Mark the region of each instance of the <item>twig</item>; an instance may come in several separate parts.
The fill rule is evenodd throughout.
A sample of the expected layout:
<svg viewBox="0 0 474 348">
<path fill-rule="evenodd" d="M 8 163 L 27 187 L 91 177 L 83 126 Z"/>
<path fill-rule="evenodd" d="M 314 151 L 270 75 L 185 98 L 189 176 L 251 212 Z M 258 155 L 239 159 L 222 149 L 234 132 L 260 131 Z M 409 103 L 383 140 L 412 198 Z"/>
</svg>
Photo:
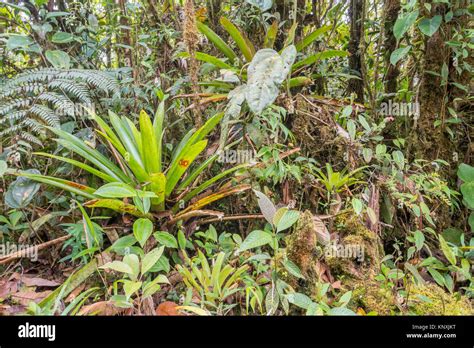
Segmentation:
<svg viewBox="0 0 474 348">
<path fill-rule="evenodd" d="M 63 242 L 72 237 L 72 235 L 66 235 L 47 242 L 32 246 L 22 250 L 0 257 L 0 264 L 3 264 L 8 263 L 18 258 L 20 258 L 24 257 L 30 253 L 31 252 L 38 251 L 47 247 Z"/>
</svg>

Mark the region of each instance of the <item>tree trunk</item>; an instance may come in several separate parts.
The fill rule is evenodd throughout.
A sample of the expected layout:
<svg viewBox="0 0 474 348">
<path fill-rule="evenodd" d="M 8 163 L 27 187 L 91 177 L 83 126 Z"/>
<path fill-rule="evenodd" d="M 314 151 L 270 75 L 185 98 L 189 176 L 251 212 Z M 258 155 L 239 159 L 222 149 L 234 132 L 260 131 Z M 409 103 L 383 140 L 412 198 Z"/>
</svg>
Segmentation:
<svg viewBox="0 0 474 348">
<path fill-rule="evenodd" d="M 448 52 L 446 48 L 444 34 L 444 24 L 430 37 L 424 35 L 424 63 L 419 95 L 420 109 L 420 117 L 417 131 L 418 143 L 416 147 L 418 150 L 418 156 L 427 159 L 441 158 L 449 161 L 451 158 L 449 151 L 449 141 L 443 134 L 443 128 L 444 112 L 447 100 L 447 91 L 446 86 L 441 85 L 441 77 L 433 74 L 431 72 L 440 74 L 444 63 L 448 63 Z M 433 4 L 430 12 L 423 14 L 430 19 L 436 15 L 444 15 L 447 7 L 443 4 Z M 436 126 L 436 121 L 442 122 Z"/>
<path fill-rule="evenodd" d="M 349 61 L 349 65 L 352 74 L 358 75 L 361 79 L 350 79 L 348 85 L 348 93 L 356 93 L 356 101 L 363 104 L 364 98 L 364 84 L 362 70 L 362 57 L 363 59 L 361 44 L 361 40 L 363 40 L 364 28 L 363 22 L 364 8 L 364 0 L 350 0 L 350 3 L 348 11 L 350 22 L 350 39 L 348 47 L 348 50 L 350 54 Z"/>
<path fill-rule="evenodd" d="M 397 44 L 396 39 L 393 32 L 393 28 L 399 13 L 401 7 L 400 0 L 385 0 L 384 7 L 384 15 L 385 19 L 384 24 L 384 43 L 385 57 L 386 73 L 384 79 L 385 84 L 384 89 L 386 94 L 395 94 L 397 91 L 397 79 L 399 75 L 399 70 L 398 66 L 395 66 L 390 63 L 390 56 L 392 52 L 396 49 Z"/>
</svg>

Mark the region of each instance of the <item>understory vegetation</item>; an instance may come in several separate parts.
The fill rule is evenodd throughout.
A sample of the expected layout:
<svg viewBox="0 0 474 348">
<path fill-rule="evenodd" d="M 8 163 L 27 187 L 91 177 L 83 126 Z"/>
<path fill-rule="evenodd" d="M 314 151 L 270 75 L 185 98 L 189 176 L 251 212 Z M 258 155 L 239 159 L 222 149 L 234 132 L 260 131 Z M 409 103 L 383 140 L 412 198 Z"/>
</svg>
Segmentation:
<svg viewBox="0 0 474 348">
<path fill-rule="evenodd" d="M 473 83 L 473 5 L 469 0 L 85 0 L 29 0 L 0 2 L 0 315 L 472 315 L 474 250 Z"/>
</svg>

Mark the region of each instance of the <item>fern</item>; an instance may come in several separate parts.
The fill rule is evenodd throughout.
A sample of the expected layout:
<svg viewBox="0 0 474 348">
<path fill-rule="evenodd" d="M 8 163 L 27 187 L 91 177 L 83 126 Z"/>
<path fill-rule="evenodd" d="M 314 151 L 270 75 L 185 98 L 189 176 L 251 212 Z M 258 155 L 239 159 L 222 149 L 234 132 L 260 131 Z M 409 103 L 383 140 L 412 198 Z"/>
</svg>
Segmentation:
<svg viewBox="0 0 474 348">
<path fill-rule="evenodd" d="M 20 74 L 0 85 L 0 137 L 2 143 L 11 141 L 13 137 L 35 144 L 42 145 L 38 137 L 44 130 L 43 126 L 58 127 L 65 118 L 74 118 L 77 111 L 76 102 L 88 106 L 93 105 L 93 101 L 116 99 L 120 93 L 119 81 L 112 73 L 100 71 L 75 69 L 64 70 L 51 68 L 30 71 Z"/>
</svg>

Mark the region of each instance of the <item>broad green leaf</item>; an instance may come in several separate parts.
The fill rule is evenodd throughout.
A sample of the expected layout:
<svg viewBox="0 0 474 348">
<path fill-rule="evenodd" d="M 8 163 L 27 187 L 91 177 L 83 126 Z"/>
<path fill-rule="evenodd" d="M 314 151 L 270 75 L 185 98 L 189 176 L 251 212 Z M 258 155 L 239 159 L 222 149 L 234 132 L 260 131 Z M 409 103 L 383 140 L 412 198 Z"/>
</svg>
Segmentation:
<svg viewBox="0 0 474 348">
<path fill-rule="evenodd" d="M 157 232 L 153 234 L 154 237 L 158 242 L 166 247 L 171 248 L 178 248 L 178 243 L 175 237 L 171 234 L 168 232 L 165 231 L 161 232 Z"/>
<path fill-rule="evenodd" d="M 257 230 L 256 231 L 252 231 L 245 239 L 240 246 L 239 251 L 241 252 L 250 249 L 258 247 L 271 243 L 273 238 L 271 233 L 265 231 Z"/>
<path fill-rule="evenodd" d="M 298 278 L 304 279 L 306 278 L 302 275 L 301 271 L 297 265 L 290 260 L 288 259 L 284 261 L 283 264 L 285 268 L 289 273 Z"/>
<path fill-rule="evenodd" d="M 464 199 L 470 209 L 474 209 L 474 181 L 470 181 L 472 182 L 466 182 L 461 185 L 460 189 Z"/>
<path fill-rule="evenodd" d="M 122 198 L 133 197 L 137 196 L 136 190 L 132 187 L 123 183 L 117 182 L 112 182 L 102 186 L 94 192 L 94 194 L 105 198 Z"/>
<path fill-rule="evenodd" d="M 98 268 L 105 269 L 111 269 L 120 272 L 129 274 L 133 274 L 133 271 L 131 267 L 127 264 L 121 261 L 114 261 L 105 264 Z"/>
<path fill-rule="evenodd" d="M 65 32 L 57 31 L 53 36 L 51 40 L 55 43 L 60 43 L 60 44 L 64 43 L 68 43 L 74 40 L 74 36 L 72 34 Z"/>
<path fill-rule="evenodd" d="M 6 205 L 10 207 L 15 209 L 24 208 L 31 202 L 40 188 L 40 184 L 39 184 L 31 178 L 23 176 L 17 177 L 15 181 L 11 183 L 4 197 Z M 31 169 L 22 173 L 24 174 L 28 173 L 34 175 L 39 175 L 39 171 L 35 169 Z"/>
<path fill-rule="evenodd" d="M 142 264 L 141 273 L 144 274 L 150 270 L 158 261 L 162 255 L 164 250 L 164 246 L 160 246 L 162 247 L 156 248 L 154 249 L 145 255 L 142 260 Z"/>
<path fill-rule="evenodd" d="M 296 50 L 293 45 L 286 48 L 280 55 L 272 49 L 262 49 L 257 52 L 251 62 L 247 70 L 248 81 L 245 90 L 245 97 L 248 105 L 253 112 L 258 114 L 275 101 L 279 93 L 279 86 L 287 77 L 296 56 Z"/>
<path fill-rule="evenodd" d="M 289 228 L 295 223 L 298 221 L 299 217 L 299 212 L 295 210 L 287 210 L 279 220 L 277 226 L 276 224 L 277 232 L 280 232 L 285 230 Z"/>
<path fill-rule="evenodd" d="M 465 182 L 470 182 L 474 181 L 474 167 L 464 163 L 463 163 L 459 166 L 457 174 L 460 179 Z"/>
<path fill-rule="evenodd" d="M 307 295 L 300 293 L 291 293 L 286 295 L 286 297 L 290 303 L 304 309 L 307 309 L 309 305 L 313 302 Z"/>
<path fill-rule="evenodd" d="M 123 284 L 123 288 L 126 296 L 129 298 L 136 292 L 141 288 L 142 282 L 138 281 L 124 280 L 122 280 Z"/>
<path fill-rule="evenodd" d="M 65 52 L 58 50 L 48 50 L 44 53 L 46 58 L 55 68 L 64 69 L 69 69 L 70 67 L 70 56 Z"/>
<path fill-rule="evenodd" d="M 253 190 L 256 195 L 258 198 L 258 204 L 261 211 L 267 221 L 272 225 L 273 225 L 273 220 L 277 210 L 276 209 L 275 205 L 273 203 L 266 195 L 259 191 L 255 190 Z"/>
<path fill-rule="evenodd" d="M 133 225 L 133 233 L 135 237 L 141 246 L 142 247 L 143 247 L 148 239 L 151 235 L 153 231 L 153 223 L 149 219 L 141 218 L 137 220 L 136 220 Z"/>
<path fill-rule="evenodd" d="M 416 10 L 409 13 L 401 15 L 398 17 L 394 25 L 393 30 L 394 35 L 397 40 L 398 41 L 410 28 L 415 22 L 418 17 L 420 11 Z"/>
<path fill-rule="evenodd" d="M 135 280 L 138 278 L 140 270 L 140 262 L 138 256 L 135 254 L 126 254 L 123 258 L 122 262 L 126 264 L 132 269 L 132 273 L 130 274 L 131 278 L 131 279 Z"/>
<path fill-rule="evenodd" d="M 424 234 L 420 231 L 418 230 L 414 232 L 415 245 L 418 252 L 419 251 L 420 251 L 423 246 L 425 239 Z"/>
<path fill-rule="evenodd" d="M 390 58 L 390 62 L 392 65 L 396 65 L 398 62 L 399 61 L 406 56 L 411 49 L 411 48 L 410 44 L 409 46 L 399 48 L 392 52 Z"/>
<path fill-rule="evenodd" d="M 441 15 L 437 15 L 429 19 L 427 18 L 426 18 L 422 20 L 418 23 L 418 26 L 421 32 L 426 35 L 431 37 L 438 29 L 439 28 L 442 21 L 442 17 Z"/>
<path fill-rule="evenodd" d="M 132 246 L 137 242 L 136 238 L 132 235 L 126 235 L 128 236 L 124 236 L 118 239 L 112 244 L 111 249 L 115 251 L 119 251 L 123 250 Z"/>
</svg>

